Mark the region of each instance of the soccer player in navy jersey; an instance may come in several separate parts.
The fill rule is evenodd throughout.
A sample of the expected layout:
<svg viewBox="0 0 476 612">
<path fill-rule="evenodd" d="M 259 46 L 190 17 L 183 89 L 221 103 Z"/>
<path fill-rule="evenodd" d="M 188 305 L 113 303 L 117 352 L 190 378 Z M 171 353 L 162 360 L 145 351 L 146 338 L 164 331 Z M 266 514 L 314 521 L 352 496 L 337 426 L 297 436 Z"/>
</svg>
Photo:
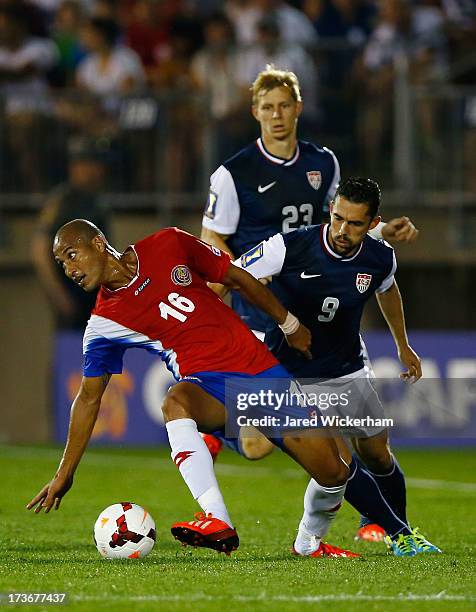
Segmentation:
<svg viewBox="0 0 476 612">
<path fill-rule="evenodd" d="M 206 284 L 212 282 L 239 289 L 250 302 L 262 309 L 280 325 L 290 345 L 309 357 L 310 333 L 296 318 L 283 307 L 269 290 L 247 272 L 232 264 L 228 254 L 176 228 L 166 228 L 130 246 L 121 254 L 113 249 L 99 229 L 86 220 L 75 220 L 61 227 L 54 238 L 53 253 L 66 275 L 86 291 L 99 290 L 96 304 L 85 331 L 83 345 L 84 359 L 82 383 L 72 406 L 67 443 L 57 473 L 26 506 L 37 513 L 59 508 L 62 498 L 72 486 L 74 474 L 90 438 L 100 407 L 102 396 L 112 374 L 122 372 L 123 353 L 130 347 L 142 348 L 161 357 L 178 382 L 170 388 L 164 401 L 163 410 L 173 459 L 191 492 L 204 512 L 196 521 L 177 523 L 172 526 L 172 534 L 182 542 L 229 553 L 238 547 L 239 541 L 216 480 L 211 456 L 197 429 L 214 432 L 225 426 L 225 381 L 232 379 L 255 381 L 261 378 L 289 385 L 289 375 L 263 343 L 258 340 L 241 320 Z M 320 539 L 324 536 L 342 501 L 349 470 L 340 455 L 335 440 L 330 437 L 297 437 L 291 433 L 277 432 L 273 440 L 311 475 L 313 486 L 312 508 Z M 313 556 L 359 556 L 319 541 Z"/>
<path fill-rule="evenodd" d="M 265 342 L 283 366 L 299 380 L 312 378 L 327 381 L 342 381 L 342 389 L 347 389 L 353 380 L 358 381 L 357 397 L 365 396 L 364 408 L 372 414 L 383 414 L 381 405 L 369 379 L 369 372 L 364 360 L 360 337 L 360 322 L 365 303 L 375 294 L 396 344 L 398 355 L 406 370 L 401 377 L 414 382 L 422 376 L 420 359 L 409 345 L 400 293 L 394 278 L 397 264 L 393 248 L 386 242 L 372 238 L 367 232 L 379 223 L 380 189 L 372 179 L 350 178 L 340 184 L 331 207 L 331 223 L 307 227 L 288 234 L 278 233 L 245 253 L 235 263 L 257 278 L 273 276 L 273 292 L 285 307 L 293 311 L 312 333 L 311 360 L 305 359 L 288 347 L 278 327 L 272 323 L 266 331 Z M 397 555 L 412 556 L 418 552 L 440 552 L 418 530 L 409 528 L 406 513 L 406 491 L 404 475 L 390 449 L 388 429 L 381 427 L 349 432 L 354 449 L 369 471 L 365 471 L 357 464 L 353 465 L 345 497 L 367 516 L 372 516 L 381 524 L 388 521 L 386 542 Z M 312 505 L 305 503 L 305 511 L 295 546 L 299 554 L 311 554 L 313 532 Z M 397 521 L 388 516 L 387 505 L 392 509 Z M 312 501 L 312 483 L 305 497 Z M 305 390 L 312 388 L 308 381 L 302 383 Z"/>
</svg>

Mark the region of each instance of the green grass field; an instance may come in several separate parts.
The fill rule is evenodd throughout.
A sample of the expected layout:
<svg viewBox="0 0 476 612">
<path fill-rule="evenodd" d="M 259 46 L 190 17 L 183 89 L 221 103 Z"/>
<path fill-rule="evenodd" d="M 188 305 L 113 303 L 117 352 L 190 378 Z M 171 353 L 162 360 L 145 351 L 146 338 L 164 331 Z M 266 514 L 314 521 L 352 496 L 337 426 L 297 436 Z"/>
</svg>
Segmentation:
<svg viewBox="0 0 476 612">
<path fill-rule="evenodd" d="M 358 519 L 354 510 L 347 505 L 342 508 L 326 540 L 364 554 L 361 559 L 308 559 L 291 557 L 289 550 L 300 516 L 306 477 L 286 456 L 278 452 L 258 463 L 250 463 L 228 451 L 220 456 L 216 471 L 241 540 L 240 549 L 229 558 L 211 551 L 183 548 L 169 534 L 170 523 L 191 518 L 197 508 L 166 450 L 89 449 L 77 473 L 75 483 L 58 512 L 37 516 L 26 511 L 24 506 L 53 474 L 61 453 L 60 448 L 2 447 L 0 453 L 2 502 L 0 508 L 0 592 L 68 592 L 67 609 L 96 610 L 280 610 L 322 609 L 343 610 L 467 610 L 476 608 L 476 534 L 474 509 L 476 500 L 476 452 L 467 450 L 399 451 L 399 457 L 408 479 L 409 514 L 413 523 L 444 550 L 444 555 L 421 555 L 409 560 L 386 555 L 384 545 L 352 542 Z M 92 527 L 101 509 L 116 501 L 134 501 L 149 509 L 157 524 L 157 543 L 151 554 L 143 560 L 110 561 L 101 559 L 92 540 Z"/>
</svg>

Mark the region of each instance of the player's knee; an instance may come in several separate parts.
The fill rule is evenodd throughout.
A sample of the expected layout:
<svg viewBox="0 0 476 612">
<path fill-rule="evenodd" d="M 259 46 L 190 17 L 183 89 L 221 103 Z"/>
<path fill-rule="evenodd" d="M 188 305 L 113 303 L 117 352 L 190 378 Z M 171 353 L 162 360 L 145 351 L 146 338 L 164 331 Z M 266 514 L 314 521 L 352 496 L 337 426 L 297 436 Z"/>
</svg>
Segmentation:
<svg viewBox="0 0 476 612">
<path fill-rule="evenodd" d="M 258 460 L 263 458 L 272 452 L 274 446 L 270 441 L 263 437 L 249 437 L 241 439 L 241 446 L 245 457 L 250 460 Z"/>
<path fill-rule="evenodd" d="M 340 459 L 337 464 L 335 472 L 335 476 L 336 486 L 342 485 L 346 483 L 350 475 L 349 469 L 347 465 L 343 462 Z"/>
<path fill-rule="evenodd" d="M 387 472 L 393 467 L 393 456 L 391 450 L 389 441 L 387 435 L 382 435 L 366 440 L 358 440 L 356 448 L 359 456 L 368 469 L 372 472 L 377 474 Z"/>
<path fill-rule="evenodd" d="M 167 422 L 182 418 L 192 418 L 187 408 L 187 406 L 181 393 L 173 387 L 168 392 L 162 404 L 162 411 L 165 422 Z"/>
<path fill-rule="evenodd" d="M 373 473 L 379 474 L 388 472 L 392 468 L 393 464 L 393 459 L 392 455 L 390 451 L 387 447 L 383 447 L 372 452 L 365 453 L 361 458 L 368 469 Z"/>
<path fill-rule="evenodd" d="M 337 457 L 334 461 L 328 462 L 325 468 L 325 474 L 319 475 L 317 479 L 320 484 L 324 486 L 337 486 L 344 485 L 350 476 L 348 466 Z"/>
</svg>

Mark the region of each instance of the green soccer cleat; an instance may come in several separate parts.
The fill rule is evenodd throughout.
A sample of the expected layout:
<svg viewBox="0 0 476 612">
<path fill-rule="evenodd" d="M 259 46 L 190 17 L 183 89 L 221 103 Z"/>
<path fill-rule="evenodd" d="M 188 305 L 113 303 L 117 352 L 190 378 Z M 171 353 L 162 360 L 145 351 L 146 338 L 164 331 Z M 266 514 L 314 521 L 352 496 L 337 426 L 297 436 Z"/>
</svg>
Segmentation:
<svg viewBox="0 0 476 612">
<path fill-rule="evenodd" d="M 384 541 L 388 549 L 392 551 L 395 556 L 400 557 L 412 557 L 416 555 L 418 551 L 415 543 L 411 534 L 404 535 L 400 533 L 397 538 L 393 541 L 388 535 L 384 537 Z"/>
<path fill-rule="evenodd" d="M 420 532 L 418 527 L 411 529 L 413 540 L 416 546 L 418 553 L 442 553 L 441 549 L 434 545 L 425 538 Z"/>
</svg>

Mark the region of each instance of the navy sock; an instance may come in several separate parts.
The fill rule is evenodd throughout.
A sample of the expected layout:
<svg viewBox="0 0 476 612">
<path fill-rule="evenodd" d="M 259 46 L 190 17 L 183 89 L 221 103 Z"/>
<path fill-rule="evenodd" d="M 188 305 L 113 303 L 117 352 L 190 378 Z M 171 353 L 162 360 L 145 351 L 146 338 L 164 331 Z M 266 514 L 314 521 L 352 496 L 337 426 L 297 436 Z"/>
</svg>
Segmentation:
<svg viewBox="0 0 476 612">
<path fill-rule="evenodd" d="M 381 492 L 392 509 L 402 522 L 407 523 L 406 506 L 406 487 L 404 474 L 394 456 L 393 459 L 394 464 L 390 472 L 386 474 L 376 474 L 367 469 L 376 481 Z"/>
<path fill-rule="evenodd" d="M 369 519 L 371 523 L 375 523 L 382 527 L 390 537 L 394 537 L 399 533 L 407 534 L 410 533 L 408 526 L 396 516 L 380 491 L 375 479 L 353 458 L 349 467 L 351 476 L 348 481 L 344 497 L 356 510 Z"/>
<path fill-rule="evenodd" d="M 362 514 L 360 516 L 360 521 L 359 528 L 366 527 L 364 526 L 368 525 L 372 524 L 372 521 L 368 518 Z M 357 454 L 353 453 L 353 461 L 354 461 L 358 464 L 365 470 L 367 469 L 360 459 Z"/>
</svg>

